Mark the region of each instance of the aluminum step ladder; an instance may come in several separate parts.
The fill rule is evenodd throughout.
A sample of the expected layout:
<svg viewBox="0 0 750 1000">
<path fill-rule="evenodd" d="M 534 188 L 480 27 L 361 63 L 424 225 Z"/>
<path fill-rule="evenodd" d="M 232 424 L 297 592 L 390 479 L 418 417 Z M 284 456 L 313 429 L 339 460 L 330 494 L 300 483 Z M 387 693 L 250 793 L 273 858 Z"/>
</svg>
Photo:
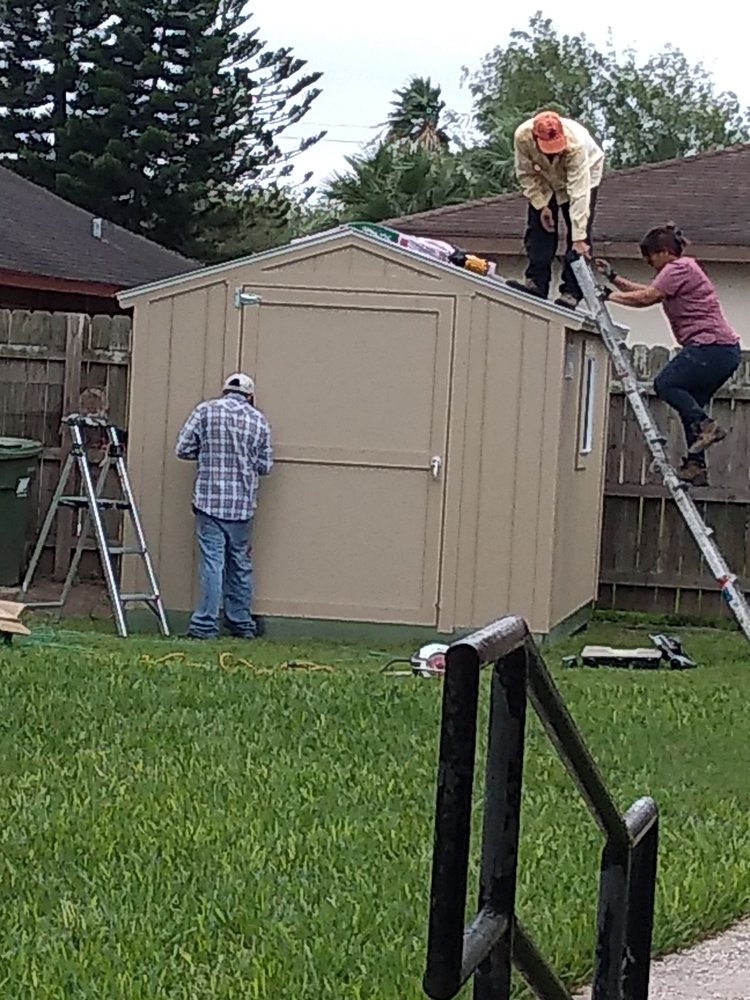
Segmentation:
<svg viewBox="0 0 750 1000">
<path fill-rule="evenodd" d="M 127 604 L 143 603 L 156 615 L 161 635 L 168 636 L 170 632 L 156 575 L 135 501 L 124 457 L 124 447 L 119 429 L 104 418 L 72 413 L 61 421 L 70 432 L 71 447 L 62 468 L 60 478 L 45 518 L 20 591 L 21 595 L 27 595 L 58 510 L 64 508 L 79 512 L 77 545 L 59 599 L 54 601 L 27 603 L 28 608 L 62 608 L 66 603 L 80 564 L 89 530 L 92 525 L 118 633 L 122 638 L 128 635 L 125 610 Z M 143 593 L 121 593 L 112 557 L 137 555 L 143 562 L 149 589 Z M 113 510 L 129 514 L 135 540 L 132 546 L 107 539 L 102 513 Z M 95 484 L 86 451 L 84 428 L 97 428 L 105 434 L 105 455 Z M 115 498 L 102 497 L 102 493 L 112 467 L 116 472 L 120 487 L 120 496 Z M 79 470 L 82 487 L 82 495 L 65 495 L 69 480 L 75 465 Z"/>
<path fill-rule="evenodd" d="M 746 638 L 750 641 L 750 609 L 736 578 L 727 565 L 713 537 L 713 529 L 705 523 L 688 491 L 690 486 L 680 480 L 668 457 L 665 438 L 660 431 L 642 395 L 642 390 L 625 348 L 625 330 L 613 321 L 606 306 L 606 289 L 597 282 L 587 260 L 575 254 L 571 254 L 571 264 L 586 303 L 612 361 L 615 373 L 620 382 L 653 457 L 653 463 L 692 534 L 725 599 L 735 616 Z"/>
</svg>

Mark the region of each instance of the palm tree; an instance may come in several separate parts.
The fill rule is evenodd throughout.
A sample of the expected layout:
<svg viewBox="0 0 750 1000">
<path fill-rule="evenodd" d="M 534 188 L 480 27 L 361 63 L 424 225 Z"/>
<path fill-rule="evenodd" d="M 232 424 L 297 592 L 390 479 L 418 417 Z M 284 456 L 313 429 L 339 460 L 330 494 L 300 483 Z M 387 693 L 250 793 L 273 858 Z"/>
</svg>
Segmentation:
<svg viewBox="0 0 750 1000">
<path fill-rule="evenodd" d="M 456 204 L 472 196 L 471 177 L 454 155 L 448 152 L 438 156 L 423 146 L 382 143 L 372 154 L 347 157 L 348 173 L 334 175 L 322 193 L 330 205 L 338 207 L 342 218 L 353 218 L 363 221 L 375 221 L 432 209 L 448 204 Z"/>
<path fill-rule="evenodd" d="M 407 143 L 414 147 L 419 147 L 427 151 L 446 150 L 451 138 L 441 126 L 440 117 L 445 109 L 445 103 L 441 97 L 441 87 L 432 85 L 431 78 L 413 77 L 402 89 L 393 91 L 396 99 L 391 102 L 392 109 L 385 124 L 389 128 L 385 140 L 392 143 Z"/>
</svg>

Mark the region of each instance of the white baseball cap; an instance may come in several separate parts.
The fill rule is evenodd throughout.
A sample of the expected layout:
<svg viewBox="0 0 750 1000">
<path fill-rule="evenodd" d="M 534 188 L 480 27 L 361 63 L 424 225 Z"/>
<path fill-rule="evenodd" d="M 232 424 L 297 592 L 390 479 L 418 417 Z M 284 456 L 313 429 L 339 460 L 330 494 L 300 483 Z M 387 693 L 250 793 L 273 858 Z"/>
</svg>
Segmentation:
<svg viewBox="0 0 750 1000">
<path fill-rule="evenodd" d="M 253 396 L 255 392 L 255 387 L 254 380 L 248 375 L 244 373 L 236 373 L 227 377 L 223 385 L 223 392 L 238 392 L 248 396 Z"/>
</svg>

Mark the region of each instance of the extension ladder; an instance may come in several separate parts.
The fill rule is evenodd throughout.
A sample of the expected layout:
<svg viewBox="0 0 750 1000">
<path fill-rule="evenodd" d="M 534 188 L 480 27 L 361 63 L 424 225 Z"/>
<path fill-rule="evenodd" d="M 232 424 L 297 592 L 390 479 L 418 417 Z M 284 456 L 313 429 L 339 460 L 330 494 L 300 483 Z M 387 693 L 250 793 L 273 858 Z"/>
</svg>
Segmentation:
<svg viewBox="0 0 750 1000">
<path fill-rule="evenodd" d="M 606 291 L 596 280 L 588 262 L 578 255 L 571 255 L 571 263 L 585 301 L 611 358 L 616 376 L 620 379 L 626 396 L 653 457 L 653 463 L 698 545 L 705 560 L 746 637 L 750 641 L 750 609 L 736 578 L 727 565 L 713 537 L 713 529 L 706 525 L 688 491 L 689 487 L 679 479 L 666 451 L 666 442 L 643 398 L 637 377 L 626 352 L 623 331 L 612 319 L 606 306 Z"/>
<path fill-rule="evenodd" d="M 30 608 L 62 608 L 66 603 L 80 563 L 91 524 L 93 528 L 118 634 L 122 637 L 128 636 L 124 605 L 135 603 L 144 603 L 156 616 L 162 635 L 169 636 L 169 628 L 156 576 L 132 489 L 124 457 L 124 448 L 118 428 L 103 418 L 73 413 L 63 419 L 63 424 L 70 431 L 71 447 L 62 468 L 60 478 L 45 518 L 21 588 L 21 594 L 28 593 L 58 510 L 64 508 L 86 513 L 84 522 L 79 524 L 77 546 L 58 600 L 26 604 Z M 143 593 L 121 593 L 113 563 L 114 556 L 136 555 L 142 560 L 149 589 Z M 102 513 L 113 510 L 128 512 L 136 542 L 131 546 L 107 539 Z M 86 427 L 100 428 L 106 435 L 105 455 L 96 483 L 93 479 L 87 455 L 83 429 Z M 118 498 L 104 498 L 102 492 L 112 466 L 117 473 L 121 494 Z M 77 464 L 83 490 L 81 495 L 64 495 L 71 473 Z"/>
</svg>

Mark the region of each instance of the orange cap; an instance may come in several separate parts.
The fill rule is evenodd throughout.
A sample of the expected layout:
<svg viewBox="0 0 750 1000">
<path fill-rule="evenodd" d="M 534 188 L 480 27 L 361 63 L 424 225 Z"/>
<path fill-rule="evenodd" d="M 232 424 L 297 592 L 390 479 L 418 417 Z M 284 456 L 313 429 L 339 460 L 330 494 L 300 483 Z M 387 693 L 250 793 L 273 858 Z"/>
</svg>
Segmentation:
<svg viewBox="0 0 750 1000">
<path fill-rule="evenodd" d="M 532 128 L 533 134 L 539 148 L 543 153 L 551 155 L 564 151 L 567 145 L 567 141 L 560 116 L 552 111 L 544 111 L 535 116 Z"/>
</svg>

